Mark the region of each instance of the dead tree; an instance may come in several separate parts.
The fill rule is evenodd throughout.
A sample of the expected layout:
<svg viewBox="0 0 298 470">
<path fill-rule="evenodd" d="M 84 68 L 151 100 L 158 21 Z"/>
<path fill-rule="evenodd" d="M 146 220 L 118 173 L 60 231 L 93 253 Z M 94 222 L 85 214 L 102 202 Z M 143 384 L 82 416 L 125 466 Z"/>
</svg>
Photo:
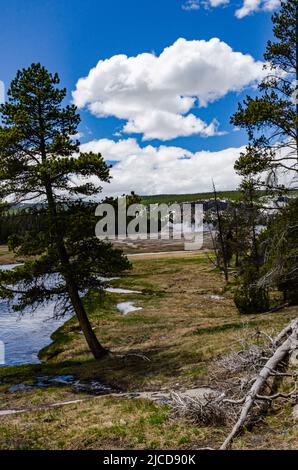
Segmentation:
<svg viewBox="0 0 298 470">
<path fill-rule="evenodd" d="M 281 397 L 289 398 L 297 391 L 295 390 L 286 396 L 278 393 L 274 395 L 268 396 L 261 395 L 263 389 L 271 375 L 276 371 L 278 367 L 287 357 L 291 352 L 298 348 L 298 318 L 297 318 L 289 324 L 274 340 L 274 345 L 278 345 L 280 341 L 290 334 L 276 350 L 266 363 L 257 376 L 252 386 L 246 396 L 245 401 L 238 419 L 232 430 L 225 440 L 220 449 L 225 450 L 231 446 L 233 440 L 240 432 L 243 428 L 250 412 L 254 404 L 257 400 L 264 400 L 270 402 L 275 399 Z"/>
<path fill-rule="evenodd" d="M 241 351 L 235 352 L 223 357 L 217 362 L 230 372 L 238 373 L 244 370 L 247 374 L 245 378 L 238 377 L 236 381 L 226 381 L 224 388 L 219 388 L 218 376 L 213 377 L 217 380 L 217 389 L 208 389 L 196 395 L 181 394 L 173 392 L 171 396 L 171 406 L 173 415 L 185 418 L 193 423 L 206 426 L 227 425 L 233 426 L 231 431 L 219 449 L 224 450 L 228 449 L 237 435 L 241 432 L 247 423 L 252 424 L 256 417 L 253 409 L 256 404 L 263 411 L 268 409 L 275 399 L 297 400 L 298 394 L 296 387 L 297 376 L 292 372 L 286 370 L 291 352 L 298 350 L 298 317 L 292 321 L 274 338 L 264 332 L 257 332 L 254 336 L 266 338 L 266 344 L 259 346 L 254 344 L 247 348 L 247 343 L 244 343 L 244 347 Z M 278 393 L 278 386 L 285 377 L 294 379 L 295 385 L 292 391 L 288 393 Z M 268 387 L 271 392 L 265 392 Z"/>
<path fill-rule="evenodd" d="M 222 218 L 219 206 L 217 193 L 216 188 L 214 182 L 212 182 L 213 186 L 213 190 L 216 208 L 216 214 L 218 230 L 218 236 L 221 250 L 223 267 L 222 265 L 222 267 L 226 282 L 228 282 L 229 277 L 228 268 L 227 249 L 226 244 L 224 238 L 222 222 Z"/>
</svg>

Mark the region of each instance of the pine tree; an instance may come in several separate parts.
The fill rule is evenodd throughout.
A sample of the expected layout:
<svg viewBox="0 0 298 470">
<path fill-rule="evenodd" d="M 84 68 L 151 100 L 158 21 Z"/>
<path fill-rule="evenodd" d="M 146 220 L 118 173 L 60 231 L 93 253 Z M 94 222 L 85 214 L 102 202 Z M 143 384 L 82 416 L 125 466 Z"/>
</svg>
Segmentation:
<svg viewBox="0 0 298 470">
<path fill-rule="evenodd" d="M 74 105 L 62 106 L 67 90 L 58 88 L 59 79 L 57 74 L 50 74 L 41 64 L 32 64 L 29 68 L 18 71 L 8 91 L 8 101 L 0 106 L 2 125 L 0 129 L 0 198 L 8 200 L 14 205 L 30 201 L 33 206 L 29 211 L 33 216 L 32 227 L 23 233 L 17 233 L 10 241 L 10 246 L 18 255 L 29 257 L 25 264 L 9 272 L 0 272 L 0 296 L 14 299 L 14 309 L 22 311 L 32 308 L 50 300 L 55 301 L 56 314 L 64 314 L 70 310 L 75 313 L 90 349 L 95 358 L 100 358 L 108 352 L 99 342 L 92 328 L 84 306 L 84 298 L 89 291 L 100 286 L 99 276 L 120 272 L 128 268 L 129 263 L 119 250 L 114 250 L 110 244 L 99 241 L 95 236 L 94 204 L 84 204 L 83 199 L 95 197 L 101 190 L 101 181 L 109 182 L 109 169 L 100 154 L 80 153 L 79 142 L 72 137 L 76 134 L 80 118 Z"/>
<path fill-rule="evenodd" d="M 238 110 L 230 120 L 233 124 L 247 130 L 249 139 L 248 151 L 241 156 L 237 164 L 244 172 L 247 167 L 250 172 L 259 173 L 266 172 L 272 177 L 262 181 L 266 187 L 272 189 L 279 188 L 278 177 L 282 170 L 292 175 L 292 180 L 296 180 L 298 173 L 298 37 L 298 0 L 281 1 L 281 9 L 272 16 L 273 25 L 274 41 L 268 41 L 264 58 L 267 63 L 264 67 L 267 74 L 258 87 L 259 95 L 255 98 L 247 97 L 243 104 L 239 104 Z"/>
<path fill-rule="evenodd" d="M 239 188 L 241 196 L 239 202 L 239 210 L 243 217 L 239 217 L 238 242 L 238 249 L 241 254 L 239 261 L 238 268 L 237 287 L 234 293 L 234 300 L 236 305 L 241 313 L 255 313 L 267 311 L 269 308 L 269 293 L 267 288 L 259 286 L 258 282 L 261 276 L 261 268 L 263 264 L 263 252 L 260 245 L 260 239 L 258 227 L 264 217 L 262 213 L 261 193 L 258 190 L 259 184 L 258 179 L 251 174 L 242 174 L 243 180 Z"/>
<path fill-rule="evenodd" d="M 258 283 L 266 288 L 276 288 L 283 293 L 284 301 L 296 305 L 298 304 L 298 290 L 297 292 L 298 279 L 298 198 L 295 198 L 270 220 L 267 230 L 263 235 L 263 247 L 265 262 L 262 271 L 263 275 Z"/>
</svg>

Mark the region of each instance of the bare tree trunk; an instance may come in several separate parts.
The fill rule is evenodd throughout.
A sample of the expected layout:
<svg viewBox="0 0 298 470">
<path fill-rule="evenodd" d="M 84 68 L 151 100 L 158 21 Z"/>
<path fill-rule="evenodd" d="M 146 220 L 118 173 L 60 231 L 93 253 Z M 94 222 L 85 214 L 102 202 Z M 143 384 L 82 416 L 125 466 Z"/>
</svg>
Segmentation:
<svg viewBox="0 0 298 470">
<path fill-rule="evenodd" d="M 213 181 L 213 186 L 214 196 L 216 204 L 216 208 L 218 227 L 219 237 L 221 248 L 223 260 L 223 269 L 226 282 L 228 282 L 228 262 L 227 257 L 226 246 L 224 240 L 222 226 L 222 221 L 220 212 L 218 204 L 218 201 L 217 194 L 214 182 Z"/>
<path fill-rule="evenodd" d="M 277 344 L 287 333 L 291 332 L 290 336 L 278 347 L 272 357 L 271 356 L 260 372 L 247 395 L 238 420 L 220 448 L 221 450 L 225 450 L 229 448 L 233 440 L 239 433 L 243 427 L 248 417 L 250 411 L 255 402 L 258 398 L 261 399 L 260 394 L 269 377 L 277 368 L 280 363 L 287 357 L 290 352 L 298 347 L 298 319 L 296 319 L 288 325 L 274 340 L 274 344 Z"/>
<path fill-rule="evenodd" d="M 239 241 L 238 224 L 238 217 L 237 210 L 238 209 L 234 208 L 234 212 L 235 230 L 236 247 L 236 251 L 235 256 L 236 254 L 235 261 L 235 265 L 237 269 L 239 266 L 239 244 L 238 239 Z"/>
</svg>

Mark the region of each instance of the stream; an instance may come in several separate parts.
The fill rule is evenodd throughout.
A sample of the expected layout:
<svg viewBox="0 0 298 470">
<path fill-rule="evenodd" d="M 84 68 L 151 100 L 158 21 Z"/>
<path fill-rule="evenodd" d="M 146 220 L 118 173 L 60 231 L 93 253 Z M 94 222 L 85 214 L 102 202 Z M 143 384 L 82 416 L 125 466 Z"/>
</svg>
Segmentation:
<svg viewBox="0 0 298 470">
<path fill-rule="evenodd" d="M 51 343 L 51 335 L 70 318 L 70 316 L 58 319 L 53 317 L 54 306 L 50 303 L 46 306 L 39 307 L 33 314 L 27 313 L 23 315 L 10 309 L 7 301 L 0 299 L 0 340 L 4 345 L 4 350 L 5 354 L 4 361 L 0 361 L 0 366 L 6 366 L 39 363 L 38 352 L 43 348 Z M 2 265 L 0 269 L 13 269 L 16 265 Z"/>
<path fill-rule="evenodd" d="M 8 366 L 28 364 L 40 363 L 38 356 L 39 351 L 51 343 L 51 335 L 71 317 L 71 315 L 60 318 L 54 318 L 53 314 L 54 308 L 54 304 L 50 302 L 45 306 L 42 306 L 31 314 L 27 313 L 23 315 L 18 312 L 12 311 L 7 301 L 0 299 L 0 366 Z M 142 309 L 135 306 L 133 302 L 122 302 L 116 306 L 123 315 Z M 108 287 L 104 290 L 111 293 L 126 294 L 140 293 L 142 292 L 125 289 Z M 2 265 L 0 268 L 5 270 L 12 269 L 18 265 Z M 109 281 L 118 278 L 101 278 L 102 281 Z M 4 359 L 1 353 L 4 349 Z"/>
</svg>

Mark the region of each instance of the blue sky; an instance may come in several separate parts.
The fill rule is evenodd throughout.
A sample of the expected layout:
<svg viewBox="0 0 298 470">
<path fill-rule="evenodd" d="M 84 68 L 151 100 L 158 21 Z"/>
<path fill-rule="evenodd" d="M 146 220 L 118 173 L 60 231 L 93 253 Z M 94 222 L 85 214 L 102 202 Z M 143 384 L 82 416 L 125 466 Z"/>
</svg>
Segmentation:
<svg viewBox="0 0 298 470">
<path fill-rule="evenodd" d="M 196 98 L 196 92 L 192 95 L 188 89 L 197 88 L 200 93 L 199 66 L 195 54 L 209 54 L 208 48 L 192 41 L 206 41 L 207 46 L 212 38 L 217 38 L 233 51 L 252 56 L 251 79 L 246 83 L 241 82 L 236 91 L 230 90 L 201 108 L 197 102 L 185 112 L 171 107 L 176 95 L 171 96 L 167 89 L 168 101 L 162 109 L 157 105 L 157 110 L 152 106 L 152 113 L 168 113 L 171 109 L 173 119 L 191 114 L 207 127 L 215 119 L 219 122 L 217 131 L 192 132 L 188 130 L 189 125 L 185 122 L 185 133 L 171 129 L 168 134 L 159 132 L 151 122 L 143 122 L 148 111 L 141 95 L 142 85 L 137 84 L 131 99 L 139 109 L 137 118 L 131 111 L 110 111 L 123 105 L 123 96 L 118 102 L 111 93 L 96 99 L 97 87 L 109 85 L 109 66 L 103 82 L 100 68 L 97 77 L 98 83 L 92 84 L 92 94 L 88 82 L 75 102 L 83 104 L 80 110 L 82 120 L 80 130 L 85 148 L 106 151 L 106 160 L 120 161 L 113 177 L 123 179 L 111 185 L 111 191 L 119 192 L 135 189 L 139 192 L 189 192 L 208 188 L 198 176 L 197 184 L 191 172 L 190 185 L 186 185 L 189 173 L 182 174 L 183 184 L 178 180 L 181 167 L 181 149 L 185 150 L 185 159 L 192 160 L 199 152 L 210 151 L 210 160 L 214 152 L 218 152 L 217 159 L 228 148 L 239 148 L 246 143 L 246 134 L 233 129 L 229 122 L 230 115 L 236 110 L 237 104 L 247 93 L 254 93 L 253 86 L 259 77 L 256 63 L 262 60 L 266 42 L 271 36 L 271 10 L 277 5 L 275 0 L 255 1 L 255 8 L 242 18 L 237 18 L 235 14 L 246 0 L 233 1 L 223 0 L 206 0 L 206 2 L 179 0 L 14 0 L 6 2 L 1 0 L 0 32 L 1 63 L 0 78 L 7 86 L 19 68 L 28 66 L 33 62 L 41 62 L 51 71 L 59 73 L 63 86 L 67 86 L 69 102 L 79 79 L 87 76 L 100 60 L 108 60 L 121 53 L 131 58 L 146 53 L 158 58 L 166 48 L 175 45 L 178 38 L 184 38 L 183 51 L 176 56 L 178 62 L 190 51 L 190 61 L 194 60 L 193 68 L 189 63 L 182 72 L 182 80 L 194 69 L 198 75 L 197 86 L 194 76 L 185 91 L 186 96 Z M 131 151 L 138 163 L 145 157 L 142 149 L 147 148 L 149 154 L 153 152 L 152 167 L 140 166 L 138 176 L 149 184 L 141 184 L 130 177 L 133 166 L 126 165 L 130 155 L 128 143 L 135 146 Z M 111 83 L 118 86 L 127 63 L 115 65 L 111 71 Z M 102 111 L 95 113 L 89 110 L 99 98 L 104 101 L 104 118 Z M 225 188 L 236 186 L 234 175 L 229 182 L 228 173 L 222 182 L 219 177 L 218 184 Z M 156 64 L 153 80 L 159 74 L 167 73 L 168 62 L 163 65 Z M 135 75 L 140 64 L 136 62 L 127 79 L 135 81 Z M 160 89 L 172 86 L 170 77 L 157 85 Z M 128 122 L 137 132 L 123 132 L 123 128 Z M 161 148 L 168 153 L 166 157 L 155 154 Z M 219 52 L 219 60 L 223 60 L 221 67 L 225 67 L 225 56 Z M 168 172 L 164 164 L 160 164 L 160 159 L 169 161 Z M 211 63 L 207 81 L 213 81 Z M 212 165 L 207 164 L 204 175 L 212 171 Z M 174 181 L 170 184 L 161 182 L 171 176 Z M 184 96 L 183 83 L 176 94 Z M 115 146 L 120 140 L 127 150 Z M 214 65 L 218 62 L 215 44 Z M 235 74 L 244 74 L 240 65 Z M 230 172 L 234 153 L 228 163 Z M 174 168 L 172 163 L 179 159 L 179 165 Z M 95 94 L 89 101 L 85 95 Z M 155 183 L 154 173 L 160 171 Z M 206 159 L 205 153 L 202 157 L 202 166 Z M 235 76 L 226 78 L 235 82 Z M 200 168 L 196 162 L 194 171 Z M 118 160 L 117 149 L 121 155 Z M 143 72 L 140 68 L 140 80 Z"/>
</svg>

